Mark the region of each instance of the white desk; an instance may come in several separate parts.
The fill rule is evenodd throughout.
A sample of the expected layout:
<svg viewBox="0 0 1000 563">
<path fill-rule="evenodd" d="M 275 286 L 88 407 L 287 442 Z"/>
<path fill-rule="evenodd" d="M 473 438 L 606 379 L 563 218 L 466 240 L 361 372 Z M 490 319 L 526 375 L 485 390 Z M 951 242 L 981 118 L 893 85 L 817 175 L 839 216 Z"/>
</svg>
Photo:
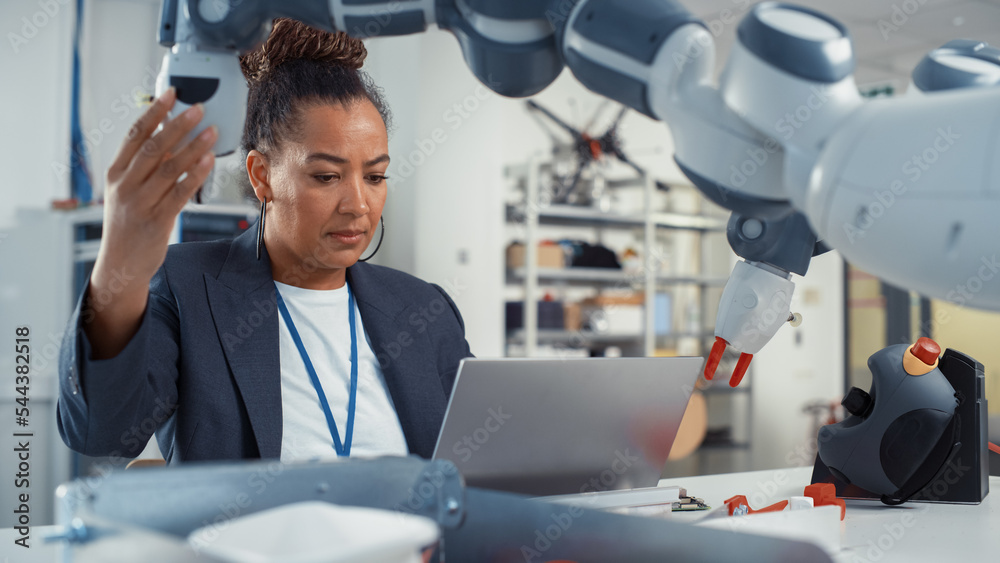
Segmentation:
<svg viewBox="0 0 1000 563">
<path fill-rule="evenodd" d="M 842 552 L 835 559 L 839 562 L 872 562 L 889 563 L 897 561 L 910 563 L 920 561 L 996 561 L 1000 555 L 1000 477 L 990 477 L 990 493 L 980 505 L 909 503 L 895 507 L 888 507 L 877 501 L 847 501 L 846 519 L 841 523 Z M 685 486 L 689 495 L 701 498 L 714 509 L 723 505 L 723 501 L 737 494 L 746 495 L 753 509 L 758 509 L 792 496 L 801 496 L 811 477 L 811 466 L 789 469 L 667 479 L 661 481 L 660 486 Z M 694 521 L 704 517 L 706 512 L 674 513 L 671 518 Z"/>
<path fill-rule="evenodd" d="M 56 544 L 45 544 L 42 537 L 54 533 L 59 529 L 55 526 L 32 526 L 30 530 L 29 547 L 24 548 L 14 544 L 14 540 L 21 537 L 13 528 L 0 528 L 0 561 L 7 561 L 21 563 L 53 563 L 57 561 L 58 550 Z"/>
<path fill-rule="evenodd" d="M 979 505 L 909 503 L 896 507 L 887 507 L 876 501 L 848 501 L 845 521 L 841 523 L 841 536 L 844 549 L 836 558 L 837 563 L 944 561 L 996 561 L 1000 550 L 1000 477 L 990 477 L 991 494 Z M 662 480 L 660 485 L 685 487 L 690 495 L 703 498 L 713 509 L 722 505 L 725 499 L 738 494 L 746 495 L 753 508 L 760 508 L 792 496 L 801 495 L 811 476 L 811 468 L 789 469 L 679 478 Z M 32 527 L 32 548 L 26 550 L 13 547 L 14 529 L 0 529 L 0 556 L 13 556 L 12 561 L 47 563 L 55 561 L 55 547 L 41 543 L 42 536 L 51 532 L 51 527 Z M 680 521 L 695 521 L 706 516 L 706 512 L 675 513 L 670 517 Z"/>
</svg>

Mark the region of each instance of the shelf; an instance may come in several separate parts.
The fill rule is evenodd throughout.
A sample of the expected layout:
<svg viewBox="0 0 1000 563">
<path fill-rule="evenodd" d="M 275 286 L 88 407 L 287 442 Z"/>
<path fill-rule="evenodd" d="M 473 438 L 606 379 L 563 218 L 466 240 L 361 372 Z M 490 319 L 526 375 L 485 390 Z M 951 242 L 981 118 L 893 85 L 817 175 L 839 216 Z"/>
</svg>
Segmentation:
<svg viewBox="0 0 1000 563">
<path fill-rule="evenodd" d="M 622 334 L 605 334 L 584 330 L 538 329 L 538 342 L 547 344 L 558 343 L 580 343 L 629 342 L 643 339 L 642 333 Z M 711 333 L 679 332 L 678 333 L 660 334 L 656 335 L 656 339 L 702 338 L 706 339 L 715 336 Z M 524 341 L 524 329 L 518 329 L 513 331 L 509 331 L 506 336 L 508 343 Z M 713 394 L 715 391 L 709 391 L 710 388 L 705 390 Z"/>
<path fill-rule="evenodd" d="M 607 268 L 537 268 L 539 281 L 547 280 L 552 281 L 611 284 L 621 284 L 628 287 L 633 283 L 640 283 L 644 281 L 641 275 L 626 274 L 623 270 Z M 526 273 L 525 268 L 508 269 L 508 276 L 512 277 L 517 280 L 524 280 Z"/>
<path fill-rule="evenodd" d="M 688 230 L 705 231 L 712 231 L 723 232 L 727 230 L 728 219 L 717 218 L 699 215 L 690 215 L 674 213 L 652 213 L 651 215 L 655 224 L 660 227 Z"/>
<path fill-rule="evenodd" d="M 714 331 L 697 332 L 687 331 L 681 331 L 679 332 L 672 332 L 664 334 L 656 334 L 655 337 L 658 340 L 671 340 L 681 338 L 687 338 L 714 339 Z"/>
<path fill-rule="evenodd" d="M 73 246 L 74 256 L 74 260 L 79 261 L 85 261 L 96 260 L 99 252 L 101 241 L 99 240 L 91 240 L 93 241 L 75 242 Z"/>
<path fill-rule="evenodd" d="M 643 339 L 643 335 L 639 333 L 627 334 L 604 334 L 587 331 L 577 331 L 553 329 L 538 329 L 538 342 L 547 344 L 558 343 L 578 343 L 582 344 L 593 343 L 631 342 Z M 524 329 L 520 329 L 507 333 L 507 342 L 524 342 Z"/>
<path fill-rule="evenodd" d="M 544 281 L 594 283 L 630 285 L 632 283 L 641 284 L 645 281 L 643 272 L 629 273 L 619 269 L 601 268 L 567 267 L 569 268 L 538 268 L 538 277 L 540 282 Z M 656 280 L 658 285 L 680 285 L 723 286 L 728 282 L 728 277 L 702 276 L 687 276 L 657 275 Z M 508 269 L 508 276 L 516 280 L 524 280 L 526 272 L 524 267 L 512 269 Z"/>
<path fill-rule="evenodd" d="M 605 179 L 605 186 L 610 189 L 613 189 L 625 187 L 643 187 L 645 184 L 645 179 L 641 177 L 633 177 L 635 178 L 615 179 Z"/>
<path fill-rule="evenodd" d="M 588 207 L 564 205 L 550 205 L 539 210 L 539 223 L 547 225 L 562 225 L 566 226 L 597 225 L 637 228 L 646 225 L 643 217 L 611 212 L 604 212 Z M 701 231 L 726 231 L 727 220 L 707 216 L 670 213 L 652 213 L 651 217 L 657 227 Z M 511 218 L 523 218 L 523 211 L 512 205 L 508 205 L 507 213 L 508 221 L 521 222 Z"/>
<path fill-rule="evenodd" d="M 712 286 L 716 286 L 720 287 L 725 286 L 728 281 L 728 277 L 698 276 L 677 276 L 661 275 L 656 278 L 659 285 L 689 285 Z"/>
<path fill-rule="evenodd" d="M 605 178 L 605 186 L 610 189 L 625 187 L 643 187 L 647 180 L 641 176 L 635 176 L 633 177 L 625 177 Z M 531 167 L 527 164 L 505 165 L 504 172 L 505 176 L 511 178 L 524 178 L 531 173 Z M 552 167 L 543 163 L 538 169 L 548 173 L 552 173 Z"/>
</svg>

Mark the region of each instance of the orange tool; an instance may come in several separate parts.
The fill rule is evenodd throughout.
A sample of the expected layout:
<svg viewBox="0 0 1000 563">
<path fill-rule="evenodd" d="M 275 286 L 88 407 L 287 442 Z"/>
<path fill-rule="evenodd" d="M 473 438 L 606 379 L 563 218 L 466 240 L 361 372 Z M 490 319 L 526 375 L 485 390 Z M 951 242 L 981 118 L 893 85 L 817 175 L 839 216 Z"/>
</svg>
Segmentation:
<svg viewBox="0 0 1000 563">
<path fill-rule="evenodd" d="M 761 509 L 757 510 L 751 509 L 748 501 L 746 495 L 736 495 L 725 501 L 724 502 L 728 509 L 729 516 L 769 512 L 775 512 L 784 510 L 788 504 L 789 500 L 783 500 Z"/>
<path fill-rule="evenodd" d="M 841 520 L 844 520 L 846 513 L 846 501 L 836 497 L 836 488 L 834 484 L 830 483 L 815 483 L 805 487 L 804 492 L 804 496 L 813 498 L 814 506 L 831 505 L 841 506 Z"/>
</svg>

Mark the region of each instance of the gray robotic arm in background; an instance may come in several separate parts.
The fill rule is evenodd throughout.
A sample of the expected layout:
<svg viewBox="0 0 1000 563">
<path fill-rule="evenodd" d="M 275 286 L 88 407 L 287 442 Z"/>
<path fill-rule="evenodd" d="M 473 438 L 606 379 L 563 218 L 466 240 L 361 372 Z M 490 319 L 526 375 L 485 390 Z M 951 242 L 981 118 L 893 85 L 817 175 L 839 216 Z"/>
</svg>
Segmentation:
<svg viewBox="0 0 1000 563">
<path fill-rule="evenodd" d="M 792 316 L 789 307 L 794 287 L 790 274 L 805 275 L 811 257 L 833 247 L 853 264 L 894 284 L 972 307 L 1000 310 L 1000 266 L 996 256 L 1000 222 L 1000 88 L 1000 51 L 972 41 L 954 41 L 929 54 L 914 72 L 914 84 L 903 98 L 863 101 L 853 80 L 854 56 L 848 30 L 833 19 L 805 8 L 770 1 L 753 7 L 738 27 L 738 36 L 721 77 L 716 82 L 714 41 L 706 25 L 673 0 L 164 0 L 159 41 L 170 48 L 157 83 L 158 93 L 171 84 L 179 89 L 175 113 L 198 101 L 206 104 L 205 124 L 219 125 L 218 155 L 237 149 L 244 119 L 246 88 L 236 55 L 266 39 L 273 17 L 291 17 L 317 27 L 365 37 L 418 33 L 433 24 L 456 35 L 471 71 L 488 87 L 505 96 L 531 96 L 548 86 L 566 65 L 587 88 L 670 125 L 680 170 L 710 199 L 733 212 L 728 228 L 729 243 L 740 257 L 723 294 L 715 328 L 716 342 L 705 368 L 711 379 L 727 344 L 742 354 L 729 384 L 738 385 L 752 358 Z"/>
<path fill-rule="evenodd" d="M 432 24 L 449 31 L 457 38 L 470 68 L 481 82 L 501 95 L 521 97 L 536 94 L 555 80 L 564 66 L 557 49 L 553 28 L 544 15 L 546 3 L 533 0 L 501 1 L 459 0 L 163 0 L 159 27 L 159 43 L 171 49 L 164 59 L 157 83 L 157 95 L 173 84 L 179 93 L 175 113 L 201 101 L 206 107 L 205 125 L 216 124 L 220 129 L 215 153 L 222 155 L 235 151 L 239 144 L 246 107 L 233 101 L 246 98 L 246 85 L 238 63 L 238 53 L 252 49 L 268 37 L 274 17 L 289 17 L 326 31 L 344 31 L 356 37 L 395 36 L 423 32 Z"/>
</svg>

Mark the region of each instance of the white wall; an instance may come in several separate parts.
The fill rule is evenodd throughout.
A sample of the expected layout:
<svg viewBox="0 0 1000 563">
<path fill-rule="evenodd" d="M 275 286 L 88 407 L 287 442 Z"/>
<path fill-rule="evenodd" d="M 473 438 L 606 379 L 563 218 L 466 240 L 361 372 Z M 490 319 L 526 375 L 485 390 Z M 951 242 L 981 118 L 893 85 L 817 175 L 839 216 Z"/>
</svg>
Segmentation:
<svg viewBox="0 0 1000 563">
<path fill-rule="evenodd" d="M 843 258 L 833 251 L 813 259 L 805 277 L 792 276 L 796 285 L 790 311 L 802 313 L 803 322 L 800 327 L 783 326 L 768 345 L 752 359 L 752 372 L 745 381 L 752 386 L 752 405 L 754 418 L 752 430 L 752 468 L 761 469 L 813 464 L 815 456 L 815 430 L 812 415 L 803 412 L 803 406 L 814 401 L 841 401 L 844 391 L 844 325 Z"/>
<path fill-rule="evenodd" d="M 81 111 L 81 124 L 90 158 L 95 200 L 101 198 L 104 190 L 104 176 L 131 125 L 146 109 L 140 98 L 154 94 L 155 82 L 166 49 L 157 43 L 157 35 L 160 0 L 87 0 L 84 10 L 84 30 L 81 40 L 81 62 L 82 76 L 80 105 Z"/>
<path fill-rule="evenodd" d="M 386 230 L 385 240 L 372 262 L 393 267 L 411 273 L 416 273 L 415 227 L 416 218 L 413 212 L 417 198 L 416 193 L 417 178 L 410 174 L 400 174 L 397 168 L 398 164 L 413 147 L 412 140 L 417 138 L 417 117 L 419 109 L 419 97 L 411 95 L 421 80 L 421 38 L 417 36 L 385 38 L 367 41 L 368 55 L 364 67 L 377 85 L 381 87 L 392 114 L 392 124 L 389 133 L 389 148 L 391 163 L 388 183 L 389 191 L 383 213 Z"/>
<path fill-rule="evenodd" d="M 0 231 L 10 228 L 17 207 L 45 207 L 51 199 L 69 197 L 68 176 L 56 172 L 67 169 L 69 160 L 69 126 L 72 40 L 75 18 L 75 3 L 68 0 L 44 2 L 33 0 L 9 0 L 0 3 L 0 29 L 3 39 L 0 45 L 0 129 L 0 165 L 5 183 L 0 190 L 4 203 L 0 208 Z"/>
<path fill-rule="evenodd" d="M 370 40 L 368 70 L 385 92 L 394 115 L 395 129 L 390 135 L 391 164 L 388 171 L 390 191 L 386 206 L 387 236 L 379 261 L 445 287 L 462 311 L 471 348 L 477 356 L 500 356 L 503 342 L 502 270 L 502 168 L 504 161 L 497 138 L 510 101 L 501 98 L 480 85 L 466 68 L 457 44 L 450 34 L 434 31 L 418 37 Z"/>
</svg>

